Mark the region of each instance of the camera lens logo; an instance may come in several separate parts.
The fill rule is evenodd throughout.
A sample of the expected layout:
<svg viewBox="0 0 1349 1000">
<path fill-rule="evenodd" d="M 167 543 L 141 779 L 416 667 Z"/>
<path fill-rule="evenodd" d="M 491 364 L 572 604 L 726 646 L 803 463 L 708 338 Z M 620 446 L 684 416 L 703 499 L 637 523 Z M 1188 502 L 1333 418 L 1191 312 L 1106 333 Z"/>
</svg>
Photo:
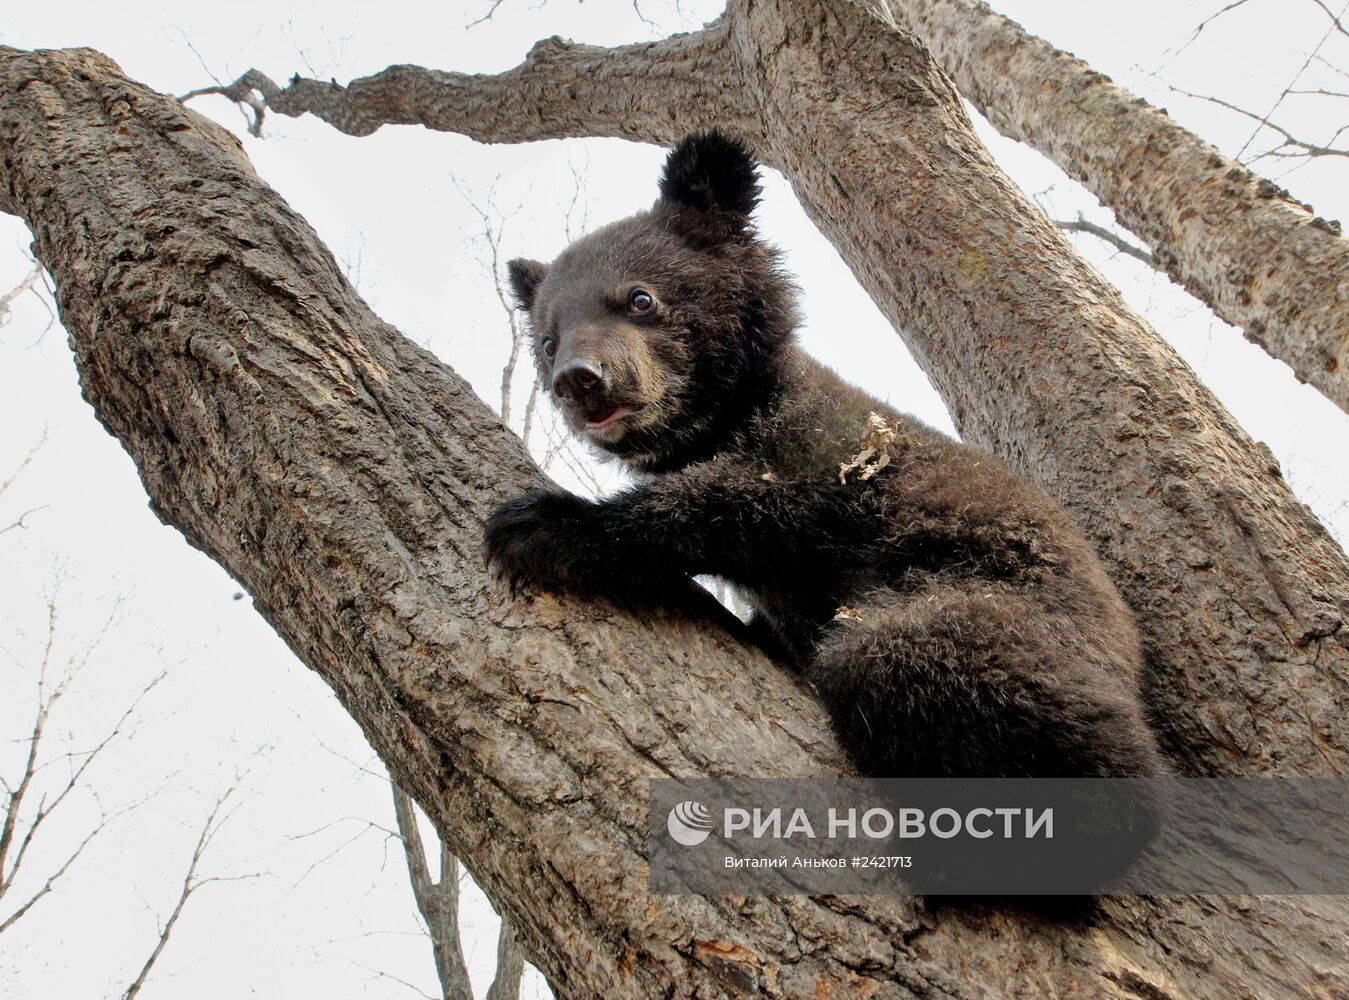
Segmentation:
<svg viewBox="0 0 1349 1000">
<path fill-rule="evenodd" d="M 714 826 L 710 813 L 706 806 L 696 801 L 689 800 L 679 803 L 670 811 L 667 821 L 667 828 L 670 835 L 678 844 L 688 847 L 697 846 L 707 839 Z"/>
</svg>

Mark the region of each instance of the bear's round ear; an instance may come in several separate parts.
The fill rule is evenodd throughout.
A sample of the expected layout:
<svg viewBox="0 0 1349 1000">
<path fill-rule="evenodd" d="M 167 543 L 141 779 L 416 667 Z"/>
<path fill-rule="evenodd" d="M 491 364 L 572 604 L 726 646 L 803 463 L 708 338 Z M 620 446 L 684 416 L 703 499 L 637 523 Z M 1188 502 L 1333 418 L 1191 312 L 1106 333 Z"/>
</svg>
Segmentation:
<svg viewBox="0 0 1349 1000">
<path fill-rule="evenodd" d="M 511 287 L 519 307 L 526 312 L 532 310 L 535 300 L 537 289 L 547 273 L 547 266 L 536 260 L 517 258 L 508 262 L 507 269 Z"/>
<path fill-rule="evenodd" d="M 760 191 L 756 162 L 743 142 L 716 131 L 689 135 L 668 156 L 659 187 L 661 197 L 670 202 L 703 211 L 721 211 L 748 218 L 758 203 Z"/>
</svg>

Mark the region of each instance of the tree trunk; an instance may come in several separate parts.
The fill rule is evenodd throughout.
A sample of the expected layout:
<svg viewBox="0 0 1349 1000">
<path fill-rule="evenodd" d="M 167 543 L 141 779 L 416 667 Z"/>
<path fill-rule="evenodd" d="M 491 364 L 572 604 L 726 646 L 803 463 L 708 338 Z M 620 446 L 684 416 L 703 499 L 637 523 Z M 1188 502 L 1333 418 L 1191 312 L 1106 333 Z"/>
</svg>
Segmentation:
<svg viewBox="0 0 1349 1000">
<path fill-rule="evenodd" d="M 1321 218 L 1269 180 L 1259 177 L 1070 54 L 1057 49 L 975 0 L 862 0 L 882 21 L 895 25 L 895 14 L 918 32 L 959 89 L 999 131 L 1040 151 L 1114 210 L 1118 221 L 1150 244 L 1157 264 L 1190 292 L 1342 408 L 1349 412 L 1349 243 L 1338 224 Z"/>
<path fill-rule="evenodd" d="M 25 53 L 0 49 L 0 207 L 25 217 L 53 280 L 88 400 L 134 458 L 157 513 L 233 573 L 296 653 L 328 681 L 389 767 L 514 927 L 559 997 L 873 996 L 878 997 L 1088 996 L 1137 998 L 1332 995 L 1349 989 L 1342 963 L 1349 913 L 1340 899 L 1108 899 L 1068 920 L 991 904 L 932 907 L 913 899 L 651 897 L 646 889 L 646 779 L 657 776 L 833 774 L 845 765 L 817 702 L 785 673 L 689 608 L 632 618 L 604 604 L 545 594 L 516 602 L 491 587 L 476 552 L 484 514 L 539 476 L 515 439 L 455 374 L 370 314 L 307 225 L 255 176 L 231 135 L 123 76 L 96 52 Z M 877 32 L 860 9 L 801 6 L 736 8 L 720 26 L 676 44 L 726 75 L 635 74 L 623 133 L 667 138 L 731 100 L 754 102 L 760 150 L 786 169 L 806 203 L 893 319 L 922 319 L 912 340 L 970 437 L 992 444 L 1067 496 L 1136 598 L 1165 583 L 1140 609 L 1168 618 L 1149 632 L 1165 685 L 1158 709 L 1186 760 L 1219 771 L 1338 769 L 1348 743 L 1333 644 L 1345 576 L 1344 558 L 1187 370 L 1009 187 L 971 138 L 954 96 L 921 47 Z M 571 105 L 568 48 L 553 41 L 520 100 L 542 102 L 525 122 L 547 122 L 547 102 Z M 671 44 L 620 49 L 620 59 L 670 51 Z M 1242 733 L 1234 703 L 1259 727 Z"/>
</svg>

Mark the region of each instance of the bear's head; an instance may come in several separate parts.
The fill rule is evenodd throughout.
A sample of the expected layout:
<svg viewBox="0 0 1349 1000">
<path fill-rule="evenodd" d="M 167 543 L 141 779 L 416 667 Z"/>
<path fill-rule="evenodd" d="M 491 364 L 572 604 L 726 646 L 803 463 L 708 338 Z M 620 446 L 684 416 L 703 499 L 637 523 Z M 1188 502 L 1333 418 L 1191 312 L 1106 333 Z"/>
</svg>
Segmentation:
<svg viewBox="0 0 1349 1000">
<path fill-rule="evenodd" d="M 714 132 L 687 137 L 667 158 L 654 207 L 603 228 L 573 243 L 550 265 L 520 258 L 509 263 L 509 275 L 518 304 L 529 314 L 533 351 L 542 387 L 553 396 L 574 434 L 638 468 L 661 472 L 712 456 L 775 389 L 780 352 L 796 326 L 793 286 L 778 267 L 776 252 L 757 238 L 750 219 L 760 193 L 756 163 L 741 142 Z"/>
</svg>

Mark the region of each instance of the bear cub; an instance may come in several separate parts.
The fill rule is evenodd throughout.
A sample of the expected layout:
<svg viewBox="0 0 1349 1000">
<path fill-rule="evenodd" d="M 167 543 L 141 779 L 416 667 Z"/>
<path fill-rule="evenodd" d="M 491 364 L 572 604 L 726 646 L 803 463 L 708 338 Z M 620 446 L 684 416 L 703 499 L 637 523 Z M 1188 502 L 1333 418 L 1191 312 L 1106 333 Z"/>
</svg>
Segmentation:
<svg viewBox="0 0 1349 1000">
<path fill-rule="evenodd" d="M 1133 619 L 1086 542 L 1060 507 L 989 455 L 956 442 L 852 386 L 797 348 L 794 287 L 750 221 L 760 193 L 756 164 L 742 143 L 717 133 L 689 136 L 668 156 L 654 206 L 579 239 L 550 265 L 518 259 L 508 265 L 514 293 L 528 316 L 538 374 L 574 434 L 631 469 L 638 484 L 597 502 L 558 491 L 532 491 L 497 508 L 486 525 L 484 552 L 495 574 L 511 583 L 654 600 L 697 573 L 731 581 L 753 609 L 750 628 L 767 650 L 809 678 L 862 772 L 879 777 L 1152 777 L 1164 771 L 1139 699 L 1140 650 Z"/>
</svg>

